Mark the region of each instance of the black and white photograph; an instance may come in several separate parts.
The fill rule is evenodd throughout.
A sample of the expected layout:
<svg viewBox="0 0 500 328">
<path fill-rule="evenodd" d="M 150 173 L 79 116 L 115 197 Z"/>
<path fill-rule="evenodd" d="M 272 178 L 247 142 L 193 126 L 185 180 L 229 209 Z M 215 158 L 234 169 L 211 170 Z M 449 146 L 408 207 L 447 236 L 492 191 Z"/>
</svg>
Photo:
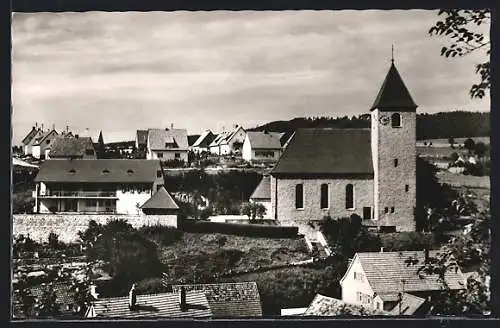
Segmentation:
<svg viewBox="0 0 500 328">
<path fill-rule="evenodd" d="M 11 170 L 11 320 L 170 320 L 361 318 L 490 317 L 491 220 L 490 29 L 491 11 L 487 9 L 394 10 L 281 10 L 13 12 L 11 20 Z"/>
</svg>

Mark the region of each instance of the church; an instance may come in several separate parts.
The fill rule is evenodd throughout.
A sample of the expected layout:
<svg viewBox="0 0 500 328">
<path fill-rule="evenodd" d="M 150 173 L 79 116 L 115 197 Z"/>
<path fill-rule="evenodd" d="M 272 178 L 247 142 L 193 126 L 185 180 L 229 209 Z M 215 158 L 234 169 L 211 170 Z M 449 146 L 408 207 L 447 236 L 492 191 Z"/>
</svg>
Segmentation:
<svg viewBox="0 0 500 328">
<path fill-rule="evenodd" d="M 270 173 L 270 179 L 266 179 L 270 185 L 270 210 L 269 216 L 275 220 L 302 223 L 320 220 L 327 216 L 334 219 L 358 214 L 363 220 L 363 224 L 381 231 L 415 231 L 416 185 L 416 106 L 392 59 L 391 65 L 378 94 L 370 110 L 371 128 L 363 129 L 298 129 L 293 136 L 278 162 Z"/>
</svg>

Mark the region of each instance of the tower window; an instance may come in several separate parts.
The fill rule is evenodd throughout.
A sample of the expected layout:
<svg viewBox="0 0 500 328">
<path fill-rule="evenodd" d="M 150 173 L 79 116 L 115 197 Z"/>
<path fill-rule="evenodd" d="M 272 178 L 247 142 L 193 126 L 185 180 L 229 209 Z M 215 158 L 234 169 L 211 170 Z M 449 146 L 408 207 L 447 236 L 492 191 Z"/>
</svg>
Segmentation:
<svg viewBox="0 0 500 328">
<path fill-rule="evenodd" d="M 394 213 L 395 209 L 394 207 L 391 207 L 391 213 Z"/>
<path fill-rule="evenodd" d="M 394 128 L 401 127 L 401 115 L 399 113 L 395 113 L 391 115 L 391 126 Z"/>
<path fill-rule="evenodd" d="M 302 209 L 304 200 L 303 199 L 303 184 L 297 184 L 295 188 L 295 205 L 296 209 Z"/>
<path fill-rule="evenodd" d="M 398 165 L 398 159 L 394 159 L 394 167 L 397 167 Z"/>
<path fill-rule="evenodd" d="M 328 190 L 328 184 L 322 184 L 321 187 L 320 193 L 320 197 L 321 209 L 325 209 L 329 207 Z"/>
<path fill-rule="evenodd" d="M 354 209 L 354 188 L 352 184 L 347 184 L 346 187 L 346 209 Z"/>
<path fill-rule="evenodd" d="M 407 183 L 405 186 L 405 192 L 409 192 L 409 186 Z"/>
<path fill-rule="evenodd" d="M 388 213 L 389 210 L 388 207 L 385 207 L 384 210 L 385 213 Z"/>
</svg>

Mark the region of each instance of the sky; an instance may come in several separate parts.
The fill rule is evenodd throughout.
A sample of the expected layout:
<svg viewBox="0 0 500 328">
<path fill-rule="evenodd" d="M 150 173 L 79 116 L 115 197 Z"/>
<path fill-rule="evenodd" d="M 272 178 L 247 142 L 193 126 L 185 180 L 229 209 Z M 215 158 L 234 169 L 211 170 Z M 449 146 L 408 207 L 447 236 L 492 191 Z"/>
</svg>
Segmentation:
<svg viewBox="0 0 500 328">
<path fill-rule="evenodd" d="M 175 127 L 187 129 L 189 134 L 200 134 L 207 128 L 217 133 L 236 124 L 249 128 L 275 120 L 287 120 L 295 117 L 356 115 L 368 112 L 389 68 L 393 44 L 395 64 L 419 107 L 417 111 L 430 113 L 455 110 L 490 111 L 489 99 L 470 99 L 468 92 L 472 84 L 478 81 L 473 67 L 488 59 L 486 52 L 476 52 L 464 57 L 449 59 L 439 56 L 441 47 L 447 44 L 448 39 L 428 36 L 428 30 L 437 20 L 437 11 L 415 10 L 346 10 L 342 11 L 310 11 L 114 12 L 52 13 L 14 13 L 12 21 L 12 125 L 13 144 L 18 144 L 36 122 L 60 131 L 68 126 L 71 131 L 96 138 L 102 129 L 105 142 L 134 140 L 136 129 Z M 482 28 L 488 38 L 489 25 Z"/>
</svg>

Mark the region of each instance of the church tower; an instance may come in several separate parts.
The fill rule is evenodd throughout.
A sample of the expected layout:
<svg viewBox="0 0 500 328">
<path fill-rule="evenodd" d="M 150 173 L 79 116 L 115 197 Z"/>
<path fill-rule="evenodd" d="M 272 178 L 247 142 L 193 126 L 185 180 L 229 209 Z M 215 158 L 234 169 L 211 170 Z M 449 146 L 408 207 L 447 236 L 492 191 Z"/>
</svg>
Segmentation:
<svg viewBox="0 0 500 328">
<path fill-rule="evenodd" d="M 371 143 L 374 173 L 374 219 L 378 226 L 395 227 L 397 231 L 415 231 L 416 183 L 416 105 L 412 98 L 392 60 L 391 65 L 380 90 L 371 109 Z"/>
</svg>

